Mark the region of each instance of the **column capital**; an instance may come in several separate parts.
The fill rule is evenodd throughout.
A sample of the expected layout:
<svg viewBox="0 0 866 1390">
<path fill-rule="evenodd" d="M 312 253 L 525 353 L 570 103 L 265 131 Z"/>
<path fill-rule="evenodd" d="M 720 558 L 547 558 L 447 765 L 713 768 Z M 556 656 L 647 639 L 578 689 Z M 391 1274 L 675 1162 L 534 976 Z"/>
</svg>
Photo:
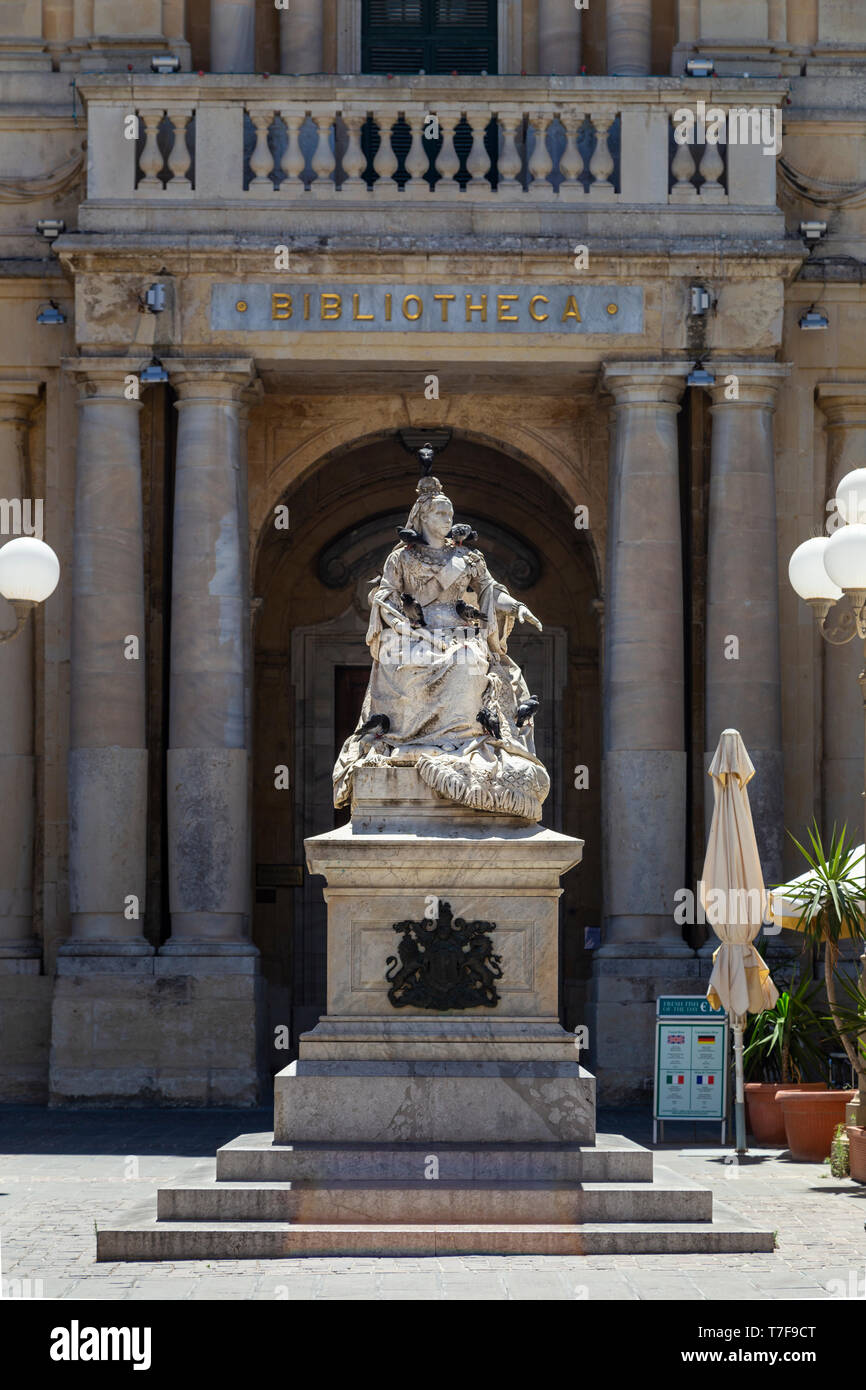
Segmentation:
<svg viewBox="0 0 866 1390">
<path fill-rule="evenodd" d="M 819 382 L 815 389 L 815 398 L 831 429 L 866 428 L 866 380 L 858 382 Z"/>
<path fill-rule="evenodd" d="M 613 395 L 617 405 L 670 405 L 678 408 L 683 393 L 686 377 L 691 370 L 692 362 L 664 361 L 637 361 L 606 361 L 602 363 L 601 379 L 602 387 Z"/>
<path fill-rule="evenodd" d="M 720 359 L 712 358 L 709 363 L 716 378 L 716 384 L 706 389 L 712 400 L 711 411 L 719 408 L 751 406 L 775 409 L 778 388 L 789 375 L 791 364 L 772 361 L 758 361 L 751 359 Z M 738 378 L 737 397 L 730 397 L 725 394 L 729 388 L 725 379 L 733 375 Z"/>
<path fill-rule="evenodd" d="M 142 403 L 126 396 L 126 378 L 131 375 L 138 376 L 151 359 L 151 355 L 130 357 L 87 357 L 67 358 L 61 359 L 61 367 L 66 374 L 75 380 L 79 394 L 79 405 L 90 400 L 134 405 L 139 409 Z"/>
<path fill-rule="evenodd" d="M 256 377 L 255 361 L 251 358 L 209 358 L 195 359 L 186 358 L 173 361 L 164 361 L 172 385 L 180 398 L 176 404 L 179 408 L 187 403 L 210 401 L 242 403 L 245 393 L 252 387 Z"/>
</svg>

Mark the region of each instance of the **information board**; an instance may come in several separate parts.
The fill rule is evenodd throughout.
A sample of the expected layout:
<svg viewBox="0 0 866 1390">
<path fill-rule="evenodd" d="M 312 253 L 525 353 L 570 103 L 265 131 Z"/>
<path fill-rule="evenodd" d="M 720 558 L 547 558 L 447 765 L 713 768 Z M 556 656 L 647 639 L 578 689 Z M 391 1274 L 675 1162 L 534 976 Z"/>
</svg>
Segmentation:
<svg viewBox="0 0 866 1390">
<path fill-rule="evenodd" d="M 661 996 L 657 1002 L 654 1110 L 654 1121 L 677 1120 L 715 1120 L 724 1124 L 726 1112 L 728 1022 L 724 1010 L 714 1010 L 703 996 Z"/>
</svg>

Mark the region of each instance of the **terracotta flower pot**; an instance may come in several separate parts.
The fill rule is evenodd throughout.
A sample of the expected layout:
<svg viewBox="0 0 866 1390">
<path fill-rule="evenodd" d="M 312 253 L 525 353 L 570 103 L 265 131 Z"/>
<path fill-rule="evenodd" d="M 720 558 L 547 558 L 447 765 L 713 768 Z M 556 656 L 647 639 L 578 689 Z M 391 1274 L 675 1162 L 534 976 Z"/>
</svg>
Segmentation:
<svg viewBox="0 0 866 1390">
<path fill-rule="evenodd" d="M 862 1183 L 866 1183 L 866 1128 L 850 1125 L 846 1127 L 849 1140 L 849 1152 L 850 1174 L 851 1178 Z"/>
<path fill-rule="evenodd" d="M 835 1127 L 845 1122 L 845 1108 L 855 1095 L 854 1090 L 824 1090 L 805 1092 L 781 1088 L 776 1096 L 784 1115 L 787 1144 L 793 1158 L 798 1161 L 822 1162 L 829 1155 Z"/>
<path fill-rule="evenodd" d="M 778 1093 L 782 1091 L 822 1091 L 826 1089 L 823 1082 L 809 1083 L 746 1083 L 744 1089 L 746 1098 L 748 1127 L 755 1141 L 761 1145 L 785 1147 L 786 1143 L 784 1116 L 777 1099 Z"/>
</svg>

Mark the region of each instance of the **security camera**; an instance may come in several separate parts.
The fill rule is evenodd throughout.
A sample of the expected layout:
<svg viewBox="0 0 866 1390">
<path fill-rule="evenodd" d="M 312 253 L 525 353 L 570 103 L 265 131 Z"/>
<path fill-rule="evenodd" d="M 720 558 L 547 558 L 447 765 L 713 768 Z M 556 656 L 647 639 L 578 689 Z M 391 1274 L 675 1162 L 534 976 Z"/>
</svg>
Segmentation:
<svg viewBox="0 0 866 1390">
<path fill-rule="evenodd" d="M 148 287 L 145 293 L 143 303 L 144 309 L 148 312 L 156 314 L 163 311 L 165 307 L 166 297 L 166 290 L 164 285 L 160 283 L 154 283 Z"/>
<path fill-rule="evenodd" d="M 47 240 L 52 241 L 65 231 L 65 221 L 61 219 L 43 219 L 36 222 L 36 229 L 37 233 Z"/>
<path fill-rule="evenodd" d="M 686 74 L 693 77 L 707 78 L 713 75 L 715 70 L 713 60 L 701 58 L 692 58 L 687 61 L 686 66 Z"/>
<path fill-rule="evenodd" d="M 817 243 L 827 234 L 828 226 L 827 222 L 817 221 L 803 221 L 799 223 L 799 234 L 802 239 L 808 243 Z"/>
</svg>

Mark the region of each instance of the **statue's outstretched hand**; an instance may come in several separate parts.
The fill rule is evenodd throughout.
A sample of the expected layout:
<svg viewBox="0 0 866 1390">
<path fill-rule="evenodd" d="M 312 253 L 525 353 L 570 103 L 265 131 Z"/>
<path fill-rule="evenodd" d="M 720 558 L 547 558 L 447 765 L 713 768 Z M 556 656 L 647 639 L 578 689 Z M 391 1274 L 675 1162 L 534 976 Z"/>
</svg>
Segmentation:
<svg viewBox="0 0 866 1390">
<path fill-rule="evenodd" d="M 518 604 L 516 613 L 517 621 L 521 623 L 528 622 L 535 626 L 539 631 L 543 631 L 542 624 L 526 605 Z"/>
</svg>

